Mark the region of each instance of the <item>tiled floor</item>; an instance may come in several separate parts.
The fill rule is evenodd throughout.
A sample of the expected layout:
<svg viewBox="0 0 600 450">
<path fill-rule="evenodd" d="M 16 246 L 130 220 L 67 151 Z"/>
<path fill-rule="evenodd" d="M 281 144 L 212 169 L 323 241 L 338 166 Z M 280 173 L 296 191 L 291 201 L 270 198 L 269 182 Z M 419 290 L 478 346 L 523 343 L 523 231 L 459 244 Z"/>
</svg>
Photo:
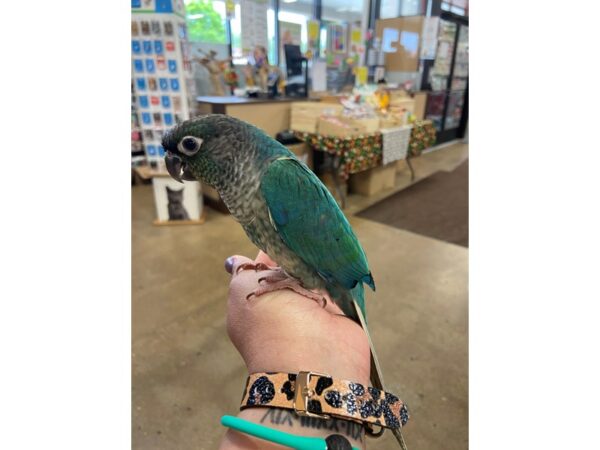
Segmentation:
<svg viewBox="0 0 600 450">
<path fill-rule="evenodd" d="M 206 224 L 199 226 L 153 227 L 154 205 L 150 186 L 134 186 L 132 190 L 132 210 L 133 394 L 133 448 L 138 449 L 216 449 L 225 430 L 218 424 L 221 414 L 236 414 L 246 374 L 242 360 L 228 339 L 225 328 L 226 296 L 229 276 L 223 269 L 223 259 L 232 254 L 255 255 L 256 249 L 248 240 L 240 226 L 230 217 L 207 209 Z M 370 198 L 350 195 L 347 211 L 352 225 L 364 248 L 377 281 L 377 294 L 368 294 L 369 323 L 389 389 L 402 397 L 410 407 L 412 418 L 404 433 L 410 449 L 467 449 L 468 443 L 468 249 L 351 216 L 356 212 L 410 183 L 406 170 L 397 176 L 397 187 Z M 468 156 L 468 145 L 458 144 L 416 158 L 413 163 L 418 177 L 426 176 L 438 170 L 451 170 Z M 379 440 L 369 441 L 369 448 L 392 449 L 398 448 L 389 432 Z"/>
</svg>

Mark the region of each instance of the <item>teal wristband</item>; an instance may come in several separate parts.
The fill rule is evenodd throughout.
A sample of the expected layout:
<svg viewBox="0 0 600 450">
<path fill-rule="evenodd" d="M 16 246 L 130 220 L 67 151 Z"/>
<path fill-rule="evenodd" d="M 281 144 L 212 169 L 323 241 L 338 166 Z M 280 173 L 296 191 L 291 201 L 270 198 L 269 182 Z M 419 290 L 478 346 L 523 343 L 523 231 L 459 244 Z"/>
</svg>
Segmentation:
<svg viewBox="0 0 600 450">
<path fill-rule="evenodd" d="M 221 419 L 222 425 L 237 430 L 264 440 L 270 441 L 279 444 L 298 450 L 327 450 L 328 448 L 326 440 L 322 438 L 299 436 L 270 428 L 237 417 L 225 415 Z M 360 450 L 355 447 L 352 447 L 353 450 Z"/>
</svg>

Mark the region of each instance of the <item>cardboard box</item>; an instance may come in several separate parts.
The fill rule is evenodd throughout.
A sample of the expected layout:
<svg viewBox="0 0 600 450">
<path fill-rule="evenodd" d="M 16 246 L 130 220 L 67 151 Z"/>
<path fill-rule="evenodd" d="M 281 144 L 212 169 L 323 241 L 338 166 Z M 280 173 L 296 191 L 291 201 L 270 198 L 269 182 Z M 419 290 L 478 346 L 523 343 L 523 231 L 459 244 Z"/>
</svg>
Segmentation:
<svg viewBox="0 0 600 450">
<path fill-rule="evenodd" d="M 304 143 L 292 144 L 286 146 L 291 152 L 295 154 L 298 159 L 304 163 L 312 170 L 314 169 L 313 156 L 313 151 L 312 147 L 307 144 L 303 142 Z"/>
<path fill-rule="evenodd" d="M 340 100 L 344 97 L 337 95 L 333 95 L 325 93 L 321 95 L 320 94 L 319 99 L 321 103 L 336 104 L 340 104 Z"/>
<path fill-rule="evenodd" d="M 374 117 L 372 118 L 351 119 L 355 125 L 360 125 L 366 133 L 371 134 L 375 133 L 375 132 L 379 131 L 380 127 L 380 117 Z"/>
<path fill-rule="evenodd" d="M 319 175 L 319 178 L 327 188 L 339 205 L 341 206 L 341 199 L 335 187 L 333 176 L 331 173 L 323 173 Z M 345 197 L 347 197 L 348 191 L 348 185 L 346 181 L 338 177 L 338 182 L 340 189 Z"/>
<path fill-rule="evenodd" d="M 378 117 L 374 118 L 353 119 L 344 117 L 330 116 L 321 116 L 318 121 L 318 133 L 322 135 L 342 137 L 347 137 L 359 135 L 371 134 L 379 130 L 380 119 Z"/>
<path fill-rule="evenodd" d="M 328 136 L 347 137 L 366 133 L 364 128 L 361 124 L 356 124 L 352 121 L 341 117 L 323 116 L 318 119 L 318 134 Z"/>
<path fill-rule="evenodd" d="M 378 193 L 386 189 L 394 188 L 395 184 L 396 170 L 396 162 L 392 162 L 392 163 L 382 166 L 377 167 L 351 175 L 349 181 L 349 185 L 351 193 L 357 193 L 363 195 L 370 196 Z"/>
<path fill-rule="evenodd" d="M 425 111 L 427 99 L 427 92 L 415 92 L 414 97 L 415 104 L 413 113 L 417 120 L 423 120 L 425 116 Z"/>
<path fill-rule="evenodd" d="M 343 106 L 340 104 L 315 102 L 308 101 L 304 102 L 291 102 L 291 113 L 290 128 L 295 131 L 302 131 L 312 133 L 317 133 L 317 123 L 320 116 L 325 115 L 331 115 L 335 116 L 340 115 L 343 110 Z"/>
<path fill-rule="evenodd" d="M 389 109 L 393 111 L 408 111 L 414 114 L 415 106 L 415 99 L 408 97 L 399 97 L 390 102 Z"/>
</svg>

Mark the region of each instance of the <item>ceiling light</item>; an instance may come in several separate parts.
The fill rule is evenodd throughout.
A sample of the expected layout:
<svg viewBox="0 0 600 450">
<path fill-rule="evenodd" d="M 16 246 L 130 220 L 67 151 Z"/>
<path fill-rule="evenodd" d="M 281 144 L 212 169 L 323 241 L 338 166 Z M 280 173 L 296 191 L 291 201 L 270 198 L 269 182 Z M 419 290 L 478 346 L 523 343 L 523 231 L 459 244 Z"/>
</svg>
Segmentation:
<svg viewBox="0 0 600 450">
<path fill-rule="evenodd" d="M 283 0 L 284 3 L 293 3 L 297 1 L 298 0 Z"/>
</svg>

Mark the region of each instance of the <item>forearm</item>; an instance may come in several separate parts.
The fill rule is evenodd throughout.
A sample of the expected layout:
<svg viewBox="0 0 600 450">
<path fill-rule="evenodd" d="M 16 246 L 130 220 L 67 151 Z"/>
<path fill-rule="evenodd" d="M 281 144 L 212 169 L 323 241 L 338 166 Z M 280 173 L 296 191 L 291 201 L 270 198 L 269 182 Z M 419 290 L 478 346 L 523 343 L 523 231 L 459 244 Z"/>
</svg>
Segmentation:
<svg viewBox="0 0 600 450">
<path fill-rule="evenodd" d="M 324 438 L 333 434 L 339 434 L 347 438 L 353 447 L 365 449 L 365 437 L 364 428 L 356 422 L 333 418 L 326 420 L 315 418 L 298 416 L 294 411 L 278 408 L 249 408 L 239 412 L 238 417 L 284 432 L 303 436 L 320 437 Z M 221 443 L 220 450 L 226 450 L 259 449 L 272 450 L 286 448 L 275 444 L 269 444 L 265 441 L 233 430 L 229 430 Z"/>
</svg>

